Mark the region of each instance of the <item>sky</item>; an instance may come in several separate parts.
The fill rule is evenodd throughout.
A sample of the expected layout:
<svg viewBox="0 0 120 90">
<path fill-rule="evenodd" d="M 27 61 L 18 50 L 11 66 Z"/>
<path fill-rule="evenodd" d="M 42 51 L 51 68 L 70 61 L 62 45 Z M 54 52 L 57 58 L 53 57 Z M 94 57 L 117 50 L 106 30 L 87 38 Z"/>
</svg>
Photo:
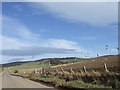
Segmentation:
<svg viewBox="0 0 120 90">
<path fill-rule="evenodd" d="M 85 58 L 96 57 L 97 53 L 101 56 L 106 55 L 114 55 L 118 53 L 116 47 L 118 47 L 118 24 L 117 26 L 118 20 L 118 3 L 116 2 L 3 2 L 2 5 L 2 18 L 0 18 L 2 21 L 2 33 L 0 36 L 0 40 L 2 40 L 2 43 L 0 51 L 2 51 L 0 54 L 3 57 L 0 59 L 0 63 L 4 63 L 16 61 L 22 61 L 37 60 L 42 58 L 67 57 L 74 57 Z M 106 45 L 108 45 L 107 51 L 106 49 Z"/>
</svg>

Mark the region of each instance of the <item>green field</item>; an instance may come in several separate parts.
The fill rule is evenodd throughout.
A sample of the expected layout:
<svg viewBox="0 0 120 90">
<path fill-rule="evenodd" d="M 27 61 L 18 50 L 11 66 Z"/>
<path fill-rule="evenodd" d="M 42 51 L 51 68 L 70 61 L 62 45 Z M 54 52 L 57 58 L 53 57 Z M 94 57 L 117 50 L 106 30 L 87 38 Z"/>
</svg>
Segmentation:
<svg viewBox="0 0 120 90">
<path fill-rule="evenodd" d="M 29 62 L 31 63 L 26 63 L 21 65 L 9 67 L 10 70 L 19 69 L 31 69 L 36 68 L 47 67 L 51 66 L 49 64 L 49 62 L 44 63 L 40 64 L 39 64 L 36 62 Z"/>
</svg>

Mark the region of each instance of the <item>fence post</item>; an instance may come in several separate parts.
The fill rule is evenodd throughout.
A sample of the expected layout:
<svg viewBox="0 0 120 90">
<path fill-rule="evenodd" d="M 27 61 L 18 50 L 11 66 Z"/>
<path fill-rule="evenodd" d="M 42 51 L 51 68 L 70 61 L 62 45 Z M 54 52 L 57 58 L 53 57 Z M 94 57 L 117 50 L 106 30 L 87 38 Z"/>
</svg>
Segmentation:
<svg viewBox="0 0 120 90">
<path fill-rule="evenodd" d="M 105 72 L 106 71 L 108 71 L 106 63 L 104 63 Z"/>
<path fill-rule="evenodd" d="M 85 65 L 83 68 L 85 73 L 87 73 Z"/>
<path fill-rule="evenodd" d="M 73 73 L 75 72 L 71 69 L 73 68 L 70 68 L 71 72 Z"/>
<path fill-rule="evenodd" d="M 61 69 L 64 74 L 64 71 L 62 67 Z"/>
<path fill-rule="evenodd" d="M 37 70 L 35 68 L 35 73 L 37 73 Z"/>
<path fill-rule="evenodd" d="M 46 75 L 46 70 L 44 68 L 43 73 L 45 77 Z"/>
<path fill-rule="evenodd" d="M 44 73 L 46 73 L 45 69 L 44 68 Z"/>
<path fill-rule="evenodd" d="M 42 72 L 43 74 L 42 69 L 40 73 L 42 74 Z"/>
<path fill-rule="evenodd" d="M 51 65 L 50 61 L 49 64 L 50 65 Z"/>
</svg>

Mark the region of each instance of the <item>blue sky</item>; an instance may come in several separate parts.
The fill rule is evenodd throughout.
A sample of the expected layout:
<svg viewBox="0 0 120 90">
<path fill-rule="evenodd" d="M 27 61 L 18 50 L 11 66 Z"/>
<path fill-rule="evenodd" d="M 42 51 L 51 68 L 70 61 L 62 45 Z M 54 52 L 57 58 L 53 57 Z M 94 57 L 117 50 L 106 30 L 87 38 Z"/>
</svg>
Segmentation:
<svg viewBox="0 0 120 90">
<path fill-rule="evenodd" d="M 117 3 L 113 2 L 109 3 L 92 2 L 86 3 L 81 2 L 77 3 L 69 2 L 65 3 L 57 3 L 53 2 L 49 3 L 48 2 L 42 3 L 43 2 L 36 3 L 22 2 L 5 2 L 3 3 L 2 4 L 2 37 L 2 44 L 3 46 L 1 50 L 3 51 L 3 63 L 7 62 L 16 61 L 33 60 L 41 58 L 58 57 L 69 57 L 73 56 L 78 57 L 85 57 L 87 52 L 88 54 L 89 52 L 89 57 L 96 57 L 96 54 L 99 54 L 100 56 L 104 55 L 113 54 L 117 54 L 117 49 L 116 49 L 118 41 L 117 15 L 118 15 L 117 10 Z M 108 46 L 108 50 L 105 49 L 107 44 Z"/>
</svg>

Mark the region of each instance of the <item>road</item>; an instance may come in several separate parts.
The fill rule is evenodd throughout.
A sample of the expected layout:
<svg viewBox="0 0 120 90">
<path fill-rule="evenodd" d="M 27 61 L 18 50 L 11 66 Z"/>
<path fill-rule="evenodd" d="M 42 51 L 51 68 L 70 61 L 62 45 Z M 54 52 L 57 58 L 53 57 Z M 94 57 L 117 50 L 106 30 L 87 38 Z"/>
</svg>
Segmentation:
<svg viewBox="0 0 120 90">
<path fill-rule="evenodd" d="M 36 82 L 26 79 L 22 78 L 23 77 L 14 76 L 10 75 L 6 69 L 0 77 L 0 79 L 2 82 L 0 82 L 0 85 L 2 83 L 2 88 L 51 88 L 53 87 L 49 87 Z M 0 88 L 1 88 L 1 87 L 0 86 Z"/>
</svg>

